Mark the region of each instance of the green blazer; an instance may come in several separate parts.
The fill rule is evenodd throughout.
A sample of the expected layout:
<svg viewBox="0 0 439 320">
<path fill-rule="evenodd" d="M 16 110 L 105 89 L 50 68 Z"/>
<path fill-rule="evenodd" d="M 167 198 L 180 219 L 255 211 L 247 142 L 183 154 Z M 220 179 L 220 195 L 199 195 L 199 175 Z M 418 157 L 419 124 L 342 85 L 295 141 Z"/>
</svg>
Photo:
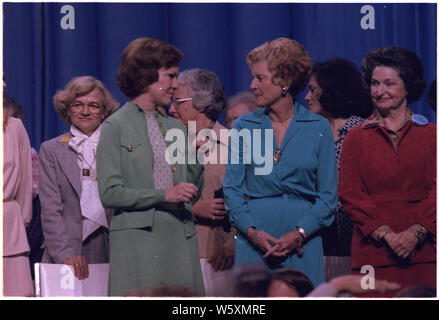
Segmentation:
<svg viewBox="0 0 439 320">
<path fill-rule="evenodd" d="M 152 172 L 153 173 L 154 156 L 147 131 L 147 126 L 144 111 L 137 105 L 128 101 L 122 108 L 103 122 L 97 153 L 97 170 L 99 191 L 102 203 L 105 208 L 115 209 L 109 231 L 136 228 L 152 227 L 154 219 L 155 206 L 165 201 L 165 190 L 155 190 Z M 199 189 L 199 193 L 194 202 L 198 199 L 201 194 L 203 182 L 203 165 L 172 164 L 174 183 L 183 182 L 189 182 L 195 184 Z M 181 129 L 187 138 L 187 130 L 178 120 L 156 111 L 155 116 L 164 137 L 169 129 Z M 192 236 L 196 233 L 193 223 L 185 224 L 187 236 Z M 185 208 L 191 213 L 191 204 L 185 203 Z M 178 150 L 187 154 L 187 144 L 185 150 Z"/>
</svg>

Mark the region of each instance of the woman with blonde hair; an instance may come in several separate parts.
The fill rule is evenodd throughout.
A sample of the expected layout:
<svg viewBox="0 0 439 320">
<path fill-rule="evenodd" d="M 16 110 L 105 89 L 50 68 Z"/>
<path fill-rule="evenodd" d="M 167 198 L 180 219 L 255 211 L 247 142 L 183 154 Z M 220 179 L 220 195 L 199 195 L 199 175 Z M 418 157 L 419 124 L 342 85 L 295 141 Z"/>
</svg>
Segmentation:
<svg viewBox="0 0 439 320">
<path fill-rule="evenodd" d="M 70 127 L 70 131 L 42 144 L 40 150 L 40 195 L 42 224 L 45 241 L 45 251 L 41 262 L 72 265 L 76 278 L 83 279 L 88 277 L 88 263 L 109 263 L 109 251 L 108 228 L 112 212 L 103 208 L 98 192 L 96 169 L 96 150 L 100 135 L 101 122 L 118 109 L 118 104 L 112 97 L 101 81 L 89 76 L 75 77 L 66 85 L 65 89 L 57 92 L 53 99 L 55 107 L 60 116 Z"/>
<path fill-rule="evenodd" d="M 238 152 L 240 162 L 236 164 L 229 162 L 223 182 L 226 206 L 229 211 L 232 224 L 238 229 L 235 254 L 235 264 L 263 262 L 272 270 L 287 267 L 296 269 L 308 276 L 315 286 L 324 282 L 323 253 L 321 237 L 318 232 L 333 221 L 333 212 L 337 203 L 337 178 L 335 166 L 334 141 L 330 125 L 326 119 L 309 111 L 296 101 L 296 95 L 306 87 L 311 69 L 312 63 L 305 49 L 298 42 L 285 38 L 279 38 L 253 49 L 247 56 L 247 62 L 252 72 L 252 81 L 250 87 L 254 92 L 256 103 L 261 107 L 256 111 L 240 117 L 232 127 L 238 131 L 248 129 L 251 133 L 261 132 L 261 146 L 265 146 L 265 159 L 273 159 L 272 171 L 268 174 L 257 175 L 256 170 L 262 164 L 252 156 L 250 163 L 242 163 L 243 158 L 248 156 L 244 151 L 243 144 L 231 139 L 229 146 L 229 155 Z"/>
</svg>

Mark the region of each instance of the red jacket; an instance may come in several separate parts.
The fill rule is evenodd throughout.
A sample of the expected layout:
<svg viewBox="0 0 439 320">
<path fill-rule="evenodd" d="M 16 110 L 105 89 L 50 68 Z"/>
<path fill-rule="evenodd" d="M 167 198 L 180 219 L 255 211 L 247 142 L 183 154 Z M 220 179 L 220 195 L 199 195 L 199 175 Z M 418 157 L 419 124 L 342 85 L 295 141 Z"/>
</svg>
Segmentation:
<svg viewBox="0 0 439 320">
<path fill-rule="evenodd" d="M 345 209 L 354 223 L 352 246 L 352 268 L 360 268 L 364 265 L 380 266 L 395 265 L 397 261 L 387 246 L 379 244 L 370 238 L 370 234 L 379 227 L 386 224 L 390 226 L 394 232 L 401 232 L 415 224 L 420 224 L 428 230 L 429 234 L 414 256 L 411 262 L 436 262 L 436 125 L 430 123 L 422 125 L 409 120 L 401 131 L 397 148 L 395 151 L 387 131 L 376 123 L 364 125 L 360 125 L 349 131 L 343 144 L 339 184 L 339 196 Z"/>
</svg>

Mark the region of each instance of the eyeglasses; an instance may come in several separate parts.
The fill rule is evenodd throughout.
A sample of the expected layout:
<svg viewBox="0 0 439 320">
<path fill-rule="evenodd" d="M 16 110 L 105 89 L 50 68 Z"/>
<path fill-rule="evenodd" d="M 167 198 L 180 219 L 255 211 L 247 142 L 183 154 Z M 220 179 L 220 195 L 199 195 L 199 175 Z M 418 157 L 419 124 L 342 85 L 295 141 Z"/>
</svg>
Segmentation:
<svg viewBox="0 0 439 320">
<path fill-rule="evenodd" d="M 75 101 L 69 105 L 72 112 L 78 113 L 82 111 L 83 110 L 85 106 L 87 106 L 88 110 L 92 113 L 98 113 L 101 111 L 101 107 L 98 103 L 92 102 L 86 105 L 79 101 Z"/>
<path fill-rule="evenodd" d="M 193 99 L 190 97 L 188 98 L 182 98 L 180 99 L 176 98 L 172 98 L 171 101 L 171 105 L 174 105 L 174 107 L 178 108 L 181 104 L 187 101 L 191 101 Z"/>
</svg>

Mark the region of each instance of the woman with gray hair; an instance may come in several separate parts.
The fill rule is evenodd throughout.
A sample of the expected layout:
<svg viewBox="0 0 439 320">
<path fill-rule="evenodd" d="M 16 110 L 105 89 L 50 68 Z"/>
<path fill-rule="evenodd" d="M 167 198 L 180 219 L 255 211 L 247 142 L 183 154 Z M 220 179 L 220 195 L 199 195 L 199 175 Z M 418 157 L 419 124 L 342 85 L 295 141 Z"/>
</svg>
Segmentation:
<svg viewBox="0 0 439 320">
<path fill-rule="evenodd" d="M 228 220 L 228 214 L 224 207 L 224 200 L 222 194 L 222 182 L 226 166 L 220 162 L 218 150 L 225 150 L 226 146 L 219 139 L 221 129 L 227 129 L 217 121 L 226 104 L 226 99 L 223 85 L 214 72 L 201 69 L 192 69 L 181 72 L 177 79 L 178 87 L 169 111 L 177 119 L 189 128 L 189 135 L 194 123 L 197 135 L 202 129 L 210 129 L 208 136 L 205 140 L 197 143 L 197 147 L 207 150 L 211 154 L 205 153 L 209 160 L 204 166 L 205 171 L 204 178 L 205 183 L 201 197 L 193 206 L 193 210 L 196 227 L 199 251 L 205 289 L 207 296 L 233 296 L 232 283 L 233 277 L 231 268 L 234 261 L 234 242 L 235 230 L 230 228 Z"/>
<path fill-rule="evenodd" d="M 40 150 L 40 165 L 39 169 L 40 185 L 41 218 L 45 242 L 45 251 L 41 262 L 48 263 L 67 264 L 73 267 L 75 276 L 80 280 L 88 277 L 88 263 L 107 263 L 109 259 L 109 249 L 108 228 L 111 211 L 104 209 L 99 197 L 96 174 L 96 150 L 100 135 L 101 122 L 118 109 L 118 104 L 112 97 L 101 81 L 89 76 L 81 76 L 73 79 L 67 84 L 64 90 L 59 91 L 54 95 L 53 100 L 56 110 L 64 121 L 71 126 L 69 132 L 43 143 Z"/>
<path fill-rule="evenodd" d="M 225 110 L 224 124 L 228 129 L 232 129 L 235 120 L 241 116 L 249 113 L 254 111 L 258 109 L 254 95 L 250 92 L 240 92 L 229 98 Z"/>
</svg>

